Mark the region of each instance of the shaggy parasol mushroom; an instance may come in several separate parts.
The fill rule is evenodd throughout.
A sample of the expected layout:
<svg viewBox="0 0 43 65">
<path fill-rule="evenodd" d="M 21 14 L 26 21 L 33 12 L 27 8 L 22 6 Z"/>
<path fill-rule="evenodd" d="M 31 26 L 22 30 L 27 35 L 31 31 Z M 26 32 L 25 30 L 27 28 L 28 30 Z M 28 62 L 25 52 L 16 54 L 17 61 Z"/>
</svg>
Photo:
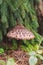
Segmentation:
<svg viewBox="0 0 43 65">
<path fill-rule="evenodd" d="M 33 33 L 29 30 L 28 30 L 22 25 L 16 25 L 15 28 L 14 28 L 10 31 L 8 32 L 7 37 L 13 39 L 14 38 L 18 40 L 29 40 L 34 38 L 35 37 Z"/>
</svg>

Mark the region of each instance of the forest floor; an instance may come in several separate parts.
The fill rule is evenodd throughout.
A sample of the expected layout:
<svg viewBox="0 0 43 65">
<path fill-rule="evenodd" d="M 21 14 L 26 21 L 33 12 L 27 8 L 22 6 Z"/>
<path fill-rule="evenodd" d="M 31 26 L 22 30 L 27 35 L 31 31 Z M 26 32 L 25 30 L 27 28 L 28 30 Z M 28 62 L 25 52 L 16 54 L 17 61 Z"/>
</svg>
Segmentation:
<svg viewBox="0 0 43 65">
<path fill-rule="evenodd" d="M 29 55 L 26 54 L 28 53 L 20 49 L 16 50 L 10 50 L 2 55 L 0 55 L 0 60 L 4 60 L 6 62 L 8 60 L 8 56 L 10 58 L 14 58 L 16 63 L 18 64 L 16 65 L 29 65 Z M 43 65 L 43 61 L 39 60 L 38 61 L 37 65 Z"/>
</svg>

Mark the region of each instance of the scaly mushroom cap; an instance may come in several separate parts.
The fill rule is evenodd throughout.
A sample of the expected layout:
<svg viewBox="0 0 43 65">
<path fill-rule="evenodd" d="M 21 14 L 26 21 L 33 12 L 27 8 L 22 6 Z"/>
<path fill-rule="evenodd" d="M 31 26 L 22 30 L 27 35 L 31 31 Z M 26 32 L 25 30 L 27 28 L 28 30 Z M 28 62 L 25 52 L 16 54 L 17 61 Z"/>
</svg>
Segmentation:
<svg viewBox="0 0 43 65">
<path fill-rule="evenodd" d="M 34 38 L 35 37 L 33 33 L 29 30 L 27 30 L 24 26 L 20 25 L 16 25 L 18 26 L 14 26 L 16 27 L 14 28 L 10 31 L 8 32 L 7 37 L 10 38 L 14 38 L 18 40 L 29 40 Z"/>
</svg>

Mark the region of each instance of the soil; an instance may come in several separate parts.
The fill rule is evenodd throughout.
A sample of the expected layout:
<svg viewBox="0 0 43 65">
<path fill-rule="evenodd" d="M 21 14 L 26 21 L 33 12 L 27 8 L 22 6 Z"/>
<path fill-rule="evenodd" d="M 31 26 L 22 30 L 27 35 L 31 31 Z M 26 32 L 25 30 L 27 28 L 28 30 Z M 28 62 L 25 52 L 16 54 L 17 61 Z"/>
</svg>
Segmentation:
<svg viewBox="0 0 43 65">
<path fill-rule="evenodd" d="M 16 65 L 29 65 L 29 55 L 27 55 L 27 52 L 23 51 L 20 49 L 16 50 L 10 50 L 2 55 L 0 55 L 0 60 L 4 60 L 6 62 L 8 58 L 9 57 L 14 58 L 16 63 L 18 64 Z M 38 61 L 37 65 L 43 65 L 43 61 L 39 60 Z"/>
</svg>

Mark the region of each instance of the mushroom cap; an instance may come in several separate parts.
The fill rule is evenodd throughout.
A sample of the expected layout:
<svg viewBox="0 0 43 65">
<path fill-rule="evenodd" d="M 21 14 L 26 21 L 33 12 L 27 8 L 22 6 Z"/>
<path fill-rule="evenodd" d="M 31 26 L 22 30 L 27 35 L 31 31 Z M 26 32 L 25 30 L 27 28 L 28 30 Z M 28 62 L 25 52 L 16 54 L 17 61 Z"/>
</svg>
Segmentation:
<svg viewBox="0 0 43 65">
<path fill-rule="evenodd" d="M 35 37 L 33 33 L 29 30 L 28 30 L 22 25 L 16 25 L 12 30 L 8 32 L 7 37 L 12 39 L 13 38 L 17 39 L 18 40 L 29 40 L 34 38 Z"/>
</svg>

